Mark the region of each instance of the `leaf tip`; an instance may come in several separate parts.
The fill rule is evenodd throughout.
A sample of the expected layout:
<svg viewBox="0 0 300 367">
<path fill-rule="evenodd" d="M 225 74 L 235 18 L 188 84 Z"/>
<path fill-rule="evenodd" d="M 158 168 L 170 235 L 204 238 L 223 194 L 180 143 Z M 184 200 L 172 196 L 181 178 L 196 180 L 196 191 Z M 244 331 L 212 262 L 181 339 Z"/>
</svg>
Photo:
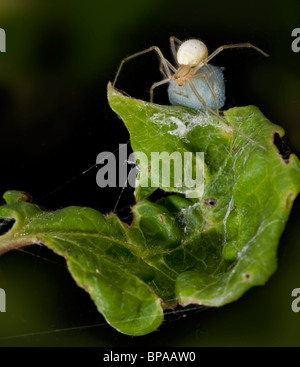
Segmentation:
<svg viewBox="0 0 300 367">
<path fill-rule="evenodd" d="M 10 190 L 4 193 L 3 197 L 7 204 L 17 203 L 22 202 L 32 202 L 33 200 L 32 196 L 24 191 Z"/>
</svg>

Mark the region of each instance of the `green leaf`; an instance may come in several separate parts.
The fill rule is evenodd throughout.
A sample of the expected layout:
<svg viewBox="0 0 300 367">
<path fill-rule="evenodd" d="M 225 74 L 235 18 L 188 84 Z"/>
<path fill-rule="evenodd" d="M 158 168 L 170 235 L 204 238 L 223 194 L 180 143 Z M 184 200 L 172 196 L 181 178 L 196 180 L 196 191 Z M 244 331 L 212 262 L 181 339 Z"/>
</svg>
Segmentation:
<svg viewBox="0 0 300 367">
<path fill-rule="evenodd" d="M 29 202 L 25 194 L 10 191 L 5 194 L 7 205 L 0 207 L 0 219 L 15 219 L 13 227 L 1 237 L 0 252 L 35 243 L 42 243 L 64 257 L 77 284 L 88 291 L 99 310 L 110 324 L 121 332 L 130 335 L 144 335 L 157 329 L 163 320 L 163 310 L 180 304 L 187 305 L 191 303 L 212 306 L 220 306 L 238 299 L 244 292 L 253 286 L 264 284 L 276 269 L 277 247 L 294 200 L 300 189 L 300 165 L 296 156 L 292 154 L 284 160 L 274 142 L 274 134 L 284 135 L 282 128 L 269 122 L 256 107 L 252 106 L 229 109 L 225 114 L 228 125 L 208 113 L 181 107 L 161 106 L 129 98 L 119 93 L 109 85 L 108 96 L 111 107 L 123 120 L 129 130 L 133 151 L 145 153 L 149 162 L 139 161 L 140 172 L 137 181 L 136 192 L 137 204 L 133 207 L 134 219 L 132 226 L 127 226 L 113 214 L 106 216 L 90 208 L 70 207 L 54 212 L 46 212 Z M 143 183 L 150 182 L 152 172 L 151 152 L 176 152 L 192 152 L 195 163 L 197 159 L 196 152 L 204 152 L 204 192 L 201 198 L 189 198 L 185 196 L 191 189 L 183 184 L 180 188 L 171 180 L 169 186 L 164 186 L 164 173 L 160 171 L 157 179 L 164 190 L 173 193 L 157 202 L 152 202 L 150 195 L 157 188 L 143 187 Z"/>
</svg>

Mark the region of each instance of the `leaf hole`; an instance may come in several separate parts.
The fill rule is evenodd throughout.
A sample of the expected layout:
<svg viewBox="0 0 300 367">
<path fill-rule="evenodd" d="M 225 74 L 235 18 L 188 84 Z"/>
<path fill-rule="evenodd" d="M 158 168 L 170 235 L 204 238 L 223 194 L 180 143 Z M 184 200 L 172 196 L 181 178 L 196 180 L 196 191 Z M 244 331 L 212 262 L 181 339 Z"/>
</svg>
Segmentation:
<svg viewBox="0 0 300 367">
<path fill-rule="evenodd" d="M 1 219 L 0 222 L 0 236 L 4 235 L 5 234 L 10 231 L 13 226 L 15 222 L 15 220 L 13 219 Z"/>
<path fill-rule="evenodd" d="M 245 273 L 247 274 L 244 274 L 244 278 L 248 280 L 252 277 L 251 276 L 249 273 Z"/>
<path fill-rule="evenodd" d="M 153 192 L 149 197 L 149 198 L 152 202 L 156 202 L 169 196 L 174 195 L 175 194 L 171 192 L 167 192 L 160 188 L 159 188 Z"/>
<path fill-rule="evenodd" d="M 216 199 L 205 199 L 204 201 L 205 205 L 207 205 L 209 207 L 214 208 L 216 207 L 218 203 Z"/>
<path fill-rule="evenodd" d="M 280 135 L 279 133 L 275 132 L 273 138 L 273 142 L 274 144 L 277 148 L 284 162 L 287 164 L 289 163 L 289 159 L 291 152 L 290 148 L 288 146 Z"/>
</svg>

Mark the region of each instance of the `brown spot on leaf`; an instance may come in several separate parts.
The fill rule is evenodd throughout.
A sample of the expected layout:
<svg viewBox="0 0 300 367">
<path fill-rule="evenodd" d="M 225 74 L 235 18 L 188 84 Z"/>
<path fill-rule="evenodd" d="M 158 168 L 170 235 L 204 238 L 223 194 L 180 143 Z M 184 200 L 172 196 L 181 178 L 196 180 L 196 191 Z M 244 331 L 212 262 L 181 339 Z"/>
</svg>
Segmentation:
<svg viewBox="0 0 300 367">
<path fill-rule="evenodd" d="M 290 192 L 287 197 L 286 200 L 286 207 L 289 211 L 291 209 L 295 195 L 295 193 L 294 192 Z"/>
<path fill-rule="evenodd" d="M 19 202 L 23 201 L 31 203 L 33 200 L 33 199 L 32 195 L 29 194 L 25 192 L 21 192 L 21 196 L 19 200 L 18 200 Z"/>
<path fill-rule="evenodd" d="M 209 207 L 214 208 L 216 207 L 218 203 L 216 199 L 205 199 L 204 201 L 205 205 L 207 205 Z"/>
</svg>

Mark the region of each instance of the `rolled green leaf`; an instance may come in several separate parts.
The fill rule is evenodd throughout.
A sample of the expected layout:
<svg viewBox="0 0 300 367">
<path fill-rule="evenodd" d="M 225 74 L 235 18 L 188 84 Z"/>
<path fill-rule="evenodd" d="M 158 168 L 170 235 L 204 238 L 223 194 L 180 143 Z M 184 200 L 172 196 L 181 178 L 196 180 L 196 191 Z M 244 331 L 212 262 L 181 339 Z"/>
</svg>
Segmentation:
<svg viewBox="0 0 300 367">
<path fill-rule="evenodd" d="M 160 187 L 170 195 L 152 203 L 151 194 L 157 189 L 141 185 L 151 178 L 151 167 L 143 161 L 139 162 L 140 173 L 137 178 L 136 191 L 137 204 L 133 208 L 134 220 L 131 226 L 126 225 L 114 214 L 105 216 L 93 209 L 80 207 L 70 207 L 53 212 L 44 212 L 28 201 L 29 197 L 22 193 L 10 191 L 4 195 L 7 205 L 0 207 L 0 218 L 15 221 L 13 227 L 0 238 L 0 252 L 40 242 L 65 258 L 69 269 L 76 282 L 90 294 L 98 309 L 110 324 L 121 332 L 130 335 L 144 335 L 157 329 L 163 320 L 163 310 L 178 305 L 197 304 L 211 306 L 220 306 L 236 300 L 253 286 L 264 284 L 276 269 L 278 244 L 294 201 L 300 189 L 300 163 L 294 154 L 283 158 L 274 142 L 274 135 L 284 136 L 283 128 L 273 124 L 254 106 L 240 107 L 229 110 L 224 114 L 229 126 L 209 113 L 178 106 L 161 106 L 130 98 L 119 93 L 109 85 L 108 97 L 111 107 L 123 120 L 129 131 L 134 152 L 143 152 L 151 162 L 151 152 L 190 152 L 197 163 L 197 152 L 203 152 L 204 190 L 201 197 L 187 197 L 188 189 L 184 184 L 164 186 L 163 171 L 157 177 Z"/>
</svg>

